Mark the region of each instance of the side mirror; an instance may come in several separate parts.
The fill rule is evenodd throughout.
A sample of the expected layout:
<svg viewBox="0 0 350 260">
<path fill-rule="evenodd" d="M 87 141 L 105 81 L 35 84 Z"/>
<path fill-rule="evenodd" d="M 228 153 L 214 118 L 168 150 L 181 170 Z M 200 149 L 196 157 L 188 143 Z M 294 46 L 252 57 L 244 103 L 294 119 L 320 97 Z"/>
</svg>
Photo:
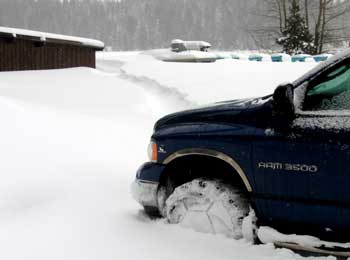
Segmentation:
<svg viewBox="0 0 350 260">
<path fill-rule="evenodd" d="M 282 84 L 277 87 L 273 95 L 273 116 L 278 117 L 282 119 L 290 119 L 294 118 L 295 113 L 294 100 L 294 87 L 292 84 L 288 83 L 289 84 Z"/>
</svg>

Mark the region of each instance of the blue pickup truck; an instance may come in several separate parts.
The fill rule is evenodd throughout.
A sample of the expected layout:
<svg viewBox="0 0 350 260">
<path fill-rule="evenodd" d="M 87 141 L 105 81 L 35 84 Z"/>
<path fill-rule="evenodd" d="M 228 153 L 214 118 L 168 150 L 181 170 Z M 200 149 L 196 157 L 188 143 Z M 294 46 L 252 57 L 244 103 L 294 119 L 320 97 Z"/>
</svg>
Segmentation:
<svg viewBox="0 0 350 260">
<path fill-rule="evenodd" d="M 200 108 L 169 115 L 159 120 L 155 125 L 149 148 L 150 161 L 140 167 L 133 185 L 133 195 L 149 214 L 157 214 L 166 218 L 170 223 L 179 224 L 206 232 L 221 233 L 238 239 L 243 237 L 249 240 L 263 242 L 259 235 L 259 228 L 268 226 L 283 234 L 313 235 L 321 240 L 337 242 L 333 245 L 327 242 L 309 246 L 301 244 L 302 239 L 293 240 L 275 237 L 273 242 L 278 245 L 296 249 L 343 256 L 350 256 L 350 246 L 346 242 L 350 240 L 350 49 L 322 63 L 294 82 L 279 85 L 272 95 L 259 98 L 223 102 Z"/>
</svg>

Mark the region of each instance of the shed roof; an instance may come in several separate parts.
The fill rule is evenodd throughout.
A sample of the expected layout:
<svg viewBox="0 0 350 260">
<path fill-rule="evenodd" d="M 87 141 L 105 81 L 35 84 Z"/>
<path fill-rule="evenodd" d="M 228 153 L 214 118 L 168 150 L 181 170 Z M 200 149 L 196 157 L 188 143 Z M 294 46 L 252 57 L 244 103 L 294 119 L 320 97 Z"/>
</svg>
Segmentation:
<svg viewBox="0 0 350 260">
<path fill-rule="evenodd" d="M 6 27 L 0 27 L 0 38 L 14 38 L 30 40 L 40 42 L 47 42 L 58 43 L 89 47 L 100 50 L 104 49 L 104 43 L 100 41 L 92 39 L 62 35 L 58 34 L 48 33 L 36 31 L 21 29 Z"/>
</svg>

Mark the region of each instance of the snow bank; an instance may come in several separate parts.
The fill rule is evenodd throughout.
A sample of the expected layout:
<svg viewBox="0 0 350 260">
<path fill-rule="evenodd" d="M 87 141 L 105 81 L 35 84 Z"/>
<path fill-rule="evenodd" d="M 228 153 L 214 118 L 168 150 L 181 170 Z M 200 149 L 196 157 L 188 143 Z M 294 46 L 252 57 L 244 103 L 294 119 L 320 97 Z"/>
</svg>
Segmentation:
<svg viewBox="0 0 350 260">
<path fill-rule="evenodd" d="M 2 96 L 6 96 L 14 98 L 34 104 L 46 106 L 51 108 L 62 109 L 75 112 L 103 117 L 114 117 L 126 115 L 128 112 L 137 115 L 141 118 L 151 114 L 150 108 L 145 106 L 144 98 L 148 96 L 143 88 L 138 88 L 137 92 L 131 90 L 135 88 L 135 84 L 130 83 L 123 80 L 118 80 L 114 74 L 108 74 L 91 69 L 85 68 L 77 68 L 75 69 L 68 69 L 47 71 L 27 72 L 17 72 L 1 73 L 0 92 Z"/>
<path fill-rule="evenodd" d="M 121 66 L 138 71 L 135 75 L 121 72 L 115 67 L 113 73 L 105 73 L 90 69 L 79 68 L 75 69 L 33 72 L 15 72 L 1 73 L 0 92 L 0 115 L 1 119 L 0 152 L 1 159 L 0 170 L 0 258 L 9 260 L 36 259 L 70 260 L 109 259 L 145 260 L 150 259 L 199 259 L 203 260 L 216 259 L 276 260 L 303 259 L 289 250 L 275 248 L 271 245 L 252 245 L 244 240 L 237 241 L 218 236 L 197 233 L 166 224 L 161 221 L 152 221 L 144 216 L 139 206 L 130 196 L 130 186 L 138 166 L 146 160 L 146 149 L 154 122 L 160 116 L 193 105 L 179 93 L 188 90 L 190 98 L 195 101 L 215 101 L 216 97 L 208 98 L 215 92 L 211 87 L 212 80 L 201 86 L 209 91 L 202 96 L 197 88 L 184 88 L 189 85 L 182 78 L 188 76 L 191 83 L 197 81 L 199 73 L 208 79 L 199 63 L 198 71 L 194 66 L 187 67 L 194 75 L 178 67 L 151 60 L 147 63 L 142 55 L 130 53 L 111 58 L 108 67 Z M 241 96 L 266 88 L 268 74 L 261 79 L 250 77 L 250 87 L 241 88 Z M 212 67 L 211 72 L 220 76 L 223 68 L 227 76 L 226 80 L 234 80 L 238 73 L 230 74 L 232 63 L 219 63 L 219 67 Z M 227 94 L 233 89 L 231 83 L 226 83 Z M 280 69 L 285 76 L 295 72 Z M 162 71 L 153 74 L 151 67 Z M 104 61 L 99 60 L 99 66 L 104 67 Z M 236 90 L 224 99 L 234 96 Z M 223 78 L 219 83 L 225 83 Z M 170 67 L 175 71 L 169 72 Z"/>
<path fill-rule="evenodd" d="M 146 52 L 145 53 L 145 54 L 151 55 L 161 61 L 172 62 L 190 62 L 194 63 L 199 62 L 214 62 L 218 59 L 218 55 L 216 53 L 212 52 L 206 52 L 194 50 L 190 50 L 178 52 L 174 52 L 168 49 L 163 49 L 159 50 L 154 50 Z M 140 62 L 140 59 L 136 60 Z"/>
<path fill-rule="evenodd" d="M 145 120 L 134 111 L 126 120 L 122 110 L 116 120 L 108 120 L 92 116 L 82 115 L 73 111 L 63 111 L 50 107 L 36 105 L 2 97 L 0 101 L 0 112 L 2 120 L 2 127 L 0 139 L 1 147 L 0 152 L 2 160 L 0 167 L 1 180 L 0 185 L 0 259 L 106 259 L 125 258 L 129 249 L 122 246 L 127 233 L 125 226 L 137 226 L 138 222 L 133 219 L 131 212 L 135 212 L 132 201 L 128 199 L 129 185 L 134 176 L 134 164 L 138 164 L 145 160 L 146 156 L 139 147 L 145 147 L 150 134 L 151 120 Z M 19 91 L 23 86 L 11 86 Z M 50 84 L 42 87 L 50 88 Z M 143 132 L 138 131 L 142 126 Z M 40 91 L 35 93 L 40 96 Z"/>
</svg>

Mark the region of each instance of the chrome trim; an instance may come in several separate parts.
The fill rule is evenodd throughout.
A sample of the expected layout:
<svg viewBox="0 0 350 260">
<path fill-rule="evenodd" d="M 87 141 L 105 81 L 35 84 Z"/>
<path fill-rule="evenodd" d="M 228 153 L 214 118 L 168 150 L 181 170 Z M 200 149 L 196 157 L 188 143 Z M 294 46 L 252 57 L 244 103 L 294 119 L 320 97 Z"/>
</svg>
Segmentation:
<svg viewBox="0 0 350 260">
<path fill-rule="evenodd" d="M 193 148 L 191 149 L 186 149 L 180 150 L 172 154 L 166 158 L 163 162 L 163 164 L 168 164 L 174 160 L 178 158 L 190 155 L 200 155 L 214 157 L 220 159 L 224 161 L 233 167 L 237 172 L 241 178 L 248 191 L 249 192 L 253 192 L 252 187 L 250 184 L 246 175 L 242 169 L 239 165 L 234 159 L 223 153 L 213 150 L 209 149 L 197 148 Z"/>
<path fill-rule="evenodd" d="M 140 183 L 148 184 L 152 184 L 157 185 L 160 183 L 158 182 L 145 180 L 139 179 L 137 181 Z"/>
<path fill-rule="evenodd" d="M 313 247 L 303 246 L 297 244 L 285 242 L 274 242 L 275 246 L 279 247 L 286 248 L 297 251 L 301 251 L 315 253 L 323 255 L 330 255 L 342 257 L 350 257 L 350 252 L 342 251 L 337 251 L 333 249 L 322 249 Z"/>
</svg>

